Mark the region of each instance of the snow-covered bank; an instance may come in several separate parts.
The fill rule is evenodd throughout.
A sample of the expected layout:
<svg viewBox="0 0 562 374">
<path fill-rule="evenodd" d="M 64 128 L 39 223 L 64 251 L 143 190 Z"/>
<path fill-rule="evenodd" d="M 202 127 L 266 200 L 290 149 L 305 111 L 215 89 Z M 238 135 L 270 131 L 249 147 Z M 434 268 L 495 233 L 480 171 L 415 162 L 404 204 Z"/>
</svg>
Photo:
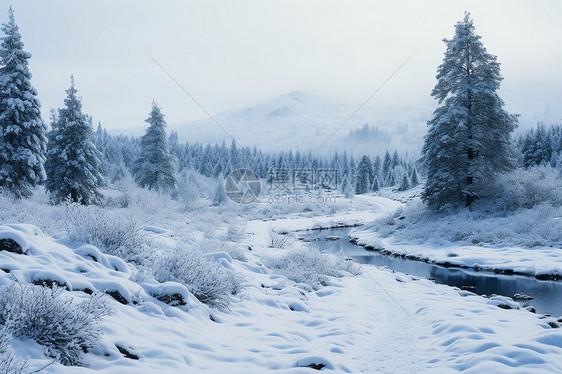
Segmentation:
<svg viewBox="0 0 562 374">
<path fill-rule="evenodd" d="M 517 212 L 510 215 L 487 216 L 483 213 L 465 211 L 457 214 L 435 215 L 425 211 L 418 201 L 413 201 L 409 207 L 351 231 L 350 236 L 357 244 L 389 254 L 432 262 L 448 266 L 466 267 L 475 269 L 535 276 L 542 279 L 562 279 L 562 251 L 558 243 L 560 219 L 552 213 L 560 214 L 556 208 L 538 207 L 534 209 Z M 524 238 L 531 246 L 519 245 Z"/>
</svg>

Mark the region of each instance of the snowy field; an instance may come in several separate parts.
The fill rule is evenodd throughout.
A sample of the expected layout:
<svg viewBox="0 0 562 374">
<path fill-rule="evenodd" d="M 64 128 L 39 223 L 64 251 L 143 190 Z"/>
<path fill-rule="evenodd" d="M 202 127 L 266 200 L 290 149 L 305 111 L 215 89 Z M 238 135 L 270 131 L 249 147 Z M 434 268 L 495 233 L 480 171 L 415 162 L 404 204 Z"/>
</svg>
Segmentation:
<svg viewBox="0 0 562 374">
<path fill-rule="evenodd" d="M 108 373 L 199 372 L 204 373 L 307 373 L 319 368 L 324 371 L 341 373 L 412 372 L 433 373 L 459 371 L 478 373 L 489 372 L 551 373 L 560 371 L 562 364 L 562 330 L 550 328 L 555 318 L 538 316 L 523 310 L 506 310 L 496 307 L 502 303 L 514 303 L 510 299 L 499 297 L 489 299 L 425 280 L 368 265 L 351 265 L 342 258 L 332 257 L 325 263 L 326 255 L 299 256 L 316 250 L 292 238 L 290 231 L 362 223 L 387 215 L 403 204 L 383 197 L 358 195 L 353 201 L 341 199 L 335 213 L 320 208 L 316 215 L 297 209 L 288 217 L 265 221 L 259 212 L 265 208 L 264 202 L 253 206 L 259 219 L 237 224 L 243 226 L 235 236 L 232 232 L 232 216 L 205 210 L 188 214 L 169 204 L 152 214 L 143 214 L 140 204 L 114 213 L 124 216 L 133 214 L 142 221 L 143 241 L 150 243 L 152 250 L 167 253 L 180 245 L 197 246 L 211 262 L 243 279 L 241 289 L 225 307 L 210 306 L 199 301 L 185 285 L 173 281 L 157 282 L 144 266 L 127 263 L 115 256 L 103 253 L 94 246 L 71 239 L 69 233 L 52 228 L 49 234 L 32 225 L 4 224 L 0 227 L 0 238 L 11 239 L 20 244 L 25 255 L 0 250 L 0 283 L 13 286 L 16 278 L 23 286 L 51 280 L 67 288 L 62 295 L 78 303 L 89 298 L 90 291 L 106 292 L 103 298 L 113 313 L 100 319 L 103 332 L 100 343 L 83 356 L 81 367 L 52 363 L 44 372 L 57 373 L 103 372 Z M 28 359 L 29 372 L 52 362 L 42 346 L 20 336 L 9 343 L 18 359 Z M 202 220 L 215 220 L 214 231 L 194 231 L 195 214 Z M 285 268 L 281 260 L 287 253 L 303 260 Z M 281 236 L 290 237 L 281 248 L 271 248 L 271 240 Z M 206 237 L 221 237 L 221 244 L 208 245 Z M 166 303 L 172 295 L 184 305 L 172 306 Z M 61 214 L 60 207 L 42 207 L 53 214 Z M 41 207 L 34 212 L 40 216 Z"/>
</svg>

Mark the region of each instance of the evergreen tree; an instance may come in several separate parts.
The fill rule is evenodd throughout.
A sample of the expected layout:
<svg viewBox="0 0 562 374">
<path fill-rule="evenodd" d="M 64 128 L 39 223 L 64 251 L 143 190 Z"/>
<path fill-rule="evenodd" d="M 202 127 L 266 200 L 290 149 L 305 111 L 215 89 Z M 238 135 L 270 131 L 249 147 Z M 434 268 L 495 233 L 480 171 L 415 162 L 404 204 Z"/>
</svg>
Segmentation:
<svg viewBox="0 0 562 374">
<path fill-rule="evenodd" d="M 357 173 L 355 189 L 355 194 L 363 194 L 369 192 L 371 185 L 371 177 L 373 173 L 372 168 L 371 162 L 368 156 L 363 155 L 358 165 L 357 169 Z"/>
<path fill-rule="evenodd" d="M 342 191 L 345 197 L 349 199 L 353 198 L 354 194 L 354 189 L 353 185 L 349 180 L 349 176 L 346 174 L 342 183 Z"/>
<path fill-rule="evenodd" d="M 393 154 L 391 164 L 391 168 L 395 168 L 396 167 L 400 164 L 400 160 L 398 152 L 395 149 L 395 152 Z"/>
<path fill-rule="evenodd" d="M 381 176 L 384 182 L 385 181 L 389 179 L 389 178 L 392 167 L 392 160 L 390 154 L 387 149 L 384 157 L 382 165 L 382 174 Z"/>
<path fill-rule="evenodd" d="M 9 21 L 1 27 L 5 35 L 0 45 L 0 187 L 6 188 L 18 197 L 27 197 L 31 195 L 34 187 L 46 179 L 44 167 L 47 140 L 46 135 L 47 127 L 40 115 L 40 103 L 37 97 L 37 92 L 30 82 L 31 74 L 28 68 L 28 64 L 31 54 L 23 50 L 24 45 L 21 39 L 18 27 L 15 22 L 14 13 L 10 6 L 9 11 Z"/>
<path fill-rule="evenodd" d="M 67 199 L 71 201 L 86 205 L 93 203 L 100 196 L 99 187 L 103 182 L 101 158 L 101 154 L 95 147 L 93 143 L 93 128 L 90 117 L 82 113 L 82 105 L 81 100 L 77 95 L 73 77 L 71 77 L 71 87 L 66 91 L 65 108 L 59 109 L 58 116 L 51 114 L 52 128 L 50 133 L 47 154 L 47 161 L 45 165 L 47 176 L 46 188 L 50 193 L 54 202 L 61 202 Z"/>
<path fill-rule="evenodd" d="M 417 171 L 415 167 L 414 166 L 410 179 L 410 186 L 412 187 L 416 187 L 418 184 L 419 186 L 419 179 Z"/>
<path fill-rule="evenodd" d="M 398 191 L 405 191 L 409 189 L 410 188 L 410 184 L 408 180 L 408 177 L 406 173 L 404 173 L 402 180 L 399 186 Z"/>
<path fill-rule="evenodd" d="M 372 183 L 371 190 L 374 192 L 376 192 L 380 190 L 380 185 L 379 180 L 377 176 L 376 175 L 373 181 L 373 185 Z"/>
<path fill-rule="evenodd" d="M 163 113 L 154 100 L 152 104 L 152 109 L 148 117 L 145 121 L 150 125 L 141 139 L 141 153 L 137 160 L 133 171 L 137 182 L 141 187 L 166 192 L 175 193 L 177 182 L 177 173 L 176 164 L 174 158 L 171 154 L 168 138 L 165 131 L 166 124 Z"/>
<path fill-rule="evenodd" d="M 228 197 L 226 193 L 224 184 L 225 182 L 224 175 L 223 177 L 222 173 L 218 175 L 217 182 L 214 191 L 213 190 L 212 205 L 215 206 L 219 206 L 224 204 L 228 202 Z"/>
<path fill-rule="evenodd" d="M 381 172 L 382 163 L 381 159 L 379 155 L 378 154 L 373 162 L 373 171 L 374 177 L 379 177 Z"/>
<path fill-rule="evenodd" d="M 500 74 L 500 66 L 495 57 L 487 52 L 475 30 L 469 13 L 465 13 L 464 19 L 457 24 L 454 39 L 444 40 L 447 46 L 443 62 L 438 68 L 437 83 L 431 94 L 443 105 L 435 109 L 433 118 L 428 122 L 429 129 L 423 148 L 423 155 L 427 168 L 427 180 L 422 197 L 429 207 L 438 209 L 447 204 L 459 205 L 463 203 L 468 206 L 483 192 L 484 182 L 492 181 L 496 173 L 511 170 L 514 166 L 514 159 L 511 145 L 511 133 L 517 125 L 517 117 L 509 114 L 503 109 L 504 102 L 497 94 L 502 78 Z"/>
</svg>

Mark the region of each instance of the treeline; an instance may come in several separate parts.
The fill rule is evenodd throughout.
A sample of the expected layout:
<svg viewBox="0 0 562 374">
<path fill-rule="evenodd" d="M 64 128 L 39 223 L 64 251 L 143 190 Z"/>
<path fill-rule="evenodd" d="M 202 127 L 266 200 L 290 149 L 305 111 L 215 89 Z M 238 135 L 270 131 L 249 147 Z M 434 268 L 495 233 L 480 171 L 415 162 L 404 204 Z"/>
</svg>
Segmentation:
<svg viewBox="0 0 562 374">
<path fill-rule="evenodd" d="M 388 150 L 382 158 L 378 155 L 371 157 L 364 155 L 359 160 L 353 155 L 346 152 L 336 152 L 330 155 L 316 155 L 311 152 L 290 151 L 277 153 L 265 152 L 255 147 L 240 146 L 234 141 L 227 145 L 224 140 L 221 144 L 179 143 L 177 132 L 172 132 L 168 138 L 169 150 L 178 173 L 193 171 L 210 178 L 222 178 L 232 171 L 241 168 L 252 170 L 262 179 L 267 180 L 272 171 L 284 170 L 289 177 L 301 170 L 330 170 L 336 172 L 338 181 L 337 188 L 348 195 L 377 191 L 383 187 L 394 186 L 402 191 L 416 185 L 420 182 L 414 161 L 406 159 L 396 151 L 391 154 Z M 135 163 L 142 154 L 141 141 L 137 138 L 130 138 L 121 135 L 115 136 L 111 135 L 99 124 L 93 136 L 93 142 L 103 156 L 102 168 L 108 182 L 115 183 L 129 173 L 135 175 Z"/>
</svg>

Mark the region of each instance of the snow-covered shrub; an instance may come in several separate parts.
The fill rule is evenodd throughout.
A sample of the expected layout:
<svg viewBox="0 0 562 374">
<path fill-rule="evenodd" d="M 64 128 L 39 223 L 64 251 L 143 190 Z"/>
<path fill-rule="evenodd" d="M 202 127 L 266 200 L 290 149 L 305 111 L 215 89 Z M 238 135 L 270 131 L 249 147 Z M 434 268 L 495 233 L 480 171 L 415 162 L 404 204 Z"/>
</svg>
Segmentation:
<svg viewBox="0 0 562 374">
<path fill-rule="evenodd" d="M 224 239 L 228 241 L 232 241 L 237 242 L 244 238 L 245 234 L 245 232 L 246 222 L 244 221 L 237 220 L 235 221 L 230 223 L 228 227 L 227 231 L 224 236 Z"/>
<path fill-rule="evenodd" d="M 248 260 L 245 252 L 239 245 L 232 243 L 228 243 L 220 240 L 210 239 L 203 239 L 195 245 L 200 249 L 201 253 L 211 253 L 224 252 L 228 253 L 231 257 L 233 259 L 244 262 Z"/>
<path fill-rule="evenodd" d="M 135 210 L 136 214 L 143 214 L 144 219 L 151 216 L 156 212 L 168 212 L 177 211 L 181 208 L 181 204 L 169 195 L 156 191 L 138 187 L 133 180 L 127 178 L 116 185 L 119 189 L 128 195 L 129 199 L 129 207 Z M 157 222 L 152 222 L 153 224 Z"/>
<path fill-rule="evenodd" d="M 286 247 L 290 242 L 291 237 L 286 233 L 279 233 L 272 229 L 270 229 L 269 232 L 269 247 L 272 248 L 277 248 L 282 249 Z"/>
<path fill-rule="evenodd" d="M 193 170 L 186 168 L 180 173 L 177 186 L 178 198 L 183 202 L 185 211 L 200 207 L 198 200 L 203 196 L 203 192 L 211 190 L 213 182 L 211 178 L 208 178 Z"/>
<path fill-rule="evenodd" d="M 178 248 L 169 254 L 162 256 L 156 264 L 154 271 L 155 278 L 160 282 L 174 281 L 184 284 L 195 297 L 202 302 L 214 307 L 223 308 L 227 308 L 232 301 L 234 295 L 240 292 L 242 288 L 242 279 L 236 272 L 208 259 L 199 252 L 191 248 Z"/>
<path fill-rule="evenodd" d="M 25 373 L 27 366 L 26 362 L 22 362 L 16 355 L 9 343 L 12 339 L 12 335 L 7 326 L 3 325 L 4 326 L 0 326 L 0 373 L 7 374 L 21 374 Z"/>
<path fill-rule="evenodd" d="M 38 227 L 44 232 L 52 233 L 57 231 L 58 227 L 58 222 L 52 219 L 52 211 L 57 209 L 49 204 L 49 199 L 42 186 L 39 186 L 31 197 L 24 199 L 18 199 L 12 194 L 5 190 L 0 193 L 0 225 L 14 223 L 27 223 L 32 224 Z"/>
<path fill-rule="evenodd" d="M 141 263 L 146 255 L 143 243 L 143 239 L 139 229 L 137 221 L 133 217 L 132 212 L 127 210 L 118 210 L 102 208 L 97 206 L 84 206 L 76 204 L 71 204 L 66 206 L 62 215 L 61 220 L 68 235 L 71 240 L 95 245 L 107 253 L 121 257 L 126 260 Z"/>
<path fill-rule="evenodd" d="M 562 180 L 557 170 L 549 167 L 536 166 L 531 168 L 525 169 L 521 168 L 509 173 L 498 176 L 497 181 L 488 191 L 488 195 L 495 207 L 504 210 L 513 210 L 521 208 L 531 208 L 540 204 L 549 204 L 556 207 L 562 206 Z"/>
<path fill-rule="evenodd" d="M 434 212 L 427 209 L 423 204 L 413 202 L 411 206 L 393 214 L 375 221 L 362 227 L 359 231 L 375 232 L 382 237 L 390 237 L 394 240 L 401 241 L 419 241 L 440 242 L 444 241 L 480 245 L 518 245 L 531 247 L 559 245 L 562 241 L 562 208 L 543 203 L 529 209 L 521 208 L 514 210 L 505 211 L 498 209 L 493 205 L 476 202 L 471 210 L 464 209 L 439 212 Z"/>
<path fill-rule="evenodd" d="M 358 267 L 352 262 L 339 257 L 323 253 L 311 248 L 300 248 L 298 249 L 292 249 L 280 256 L 272 256 L 266 259 L 264 264 L 271 269 L 298 283 L 304 283 L 309 285 L 315 289 L 319 289 L 323 286 L 327 285 L 330 277 L 341 277 L 345 272 L 353 274 L 357 274 L 359 271 Z"/>
<path fill-rule="evenodd" d="M 103 333 L 101 318 L 111 313 L 102 294 L 94 294 L 79 302 L 74 302 L 70 294 L 57 287 L 49 288 L 33 285 L 23 285 L 15 282 L 12 286 L 5 286 L 0 289 L 0 324 L 5 326 L 11 335 L 15 337 L 27 337 L 46 347 L 48 355 L 65 365 L 75 365 L 79 364 L 84 353 L 97 345 Z"/>
<path fill-rule="evenodd" d="M 103 189 L 102 192 L 102 199 L 100 205 L 104 207 L 111 208 L 125 208 L 129 207 L 131 198 L 129 193 L 126 191 L 122 191 L 114 189 Z"/>
</svg>

